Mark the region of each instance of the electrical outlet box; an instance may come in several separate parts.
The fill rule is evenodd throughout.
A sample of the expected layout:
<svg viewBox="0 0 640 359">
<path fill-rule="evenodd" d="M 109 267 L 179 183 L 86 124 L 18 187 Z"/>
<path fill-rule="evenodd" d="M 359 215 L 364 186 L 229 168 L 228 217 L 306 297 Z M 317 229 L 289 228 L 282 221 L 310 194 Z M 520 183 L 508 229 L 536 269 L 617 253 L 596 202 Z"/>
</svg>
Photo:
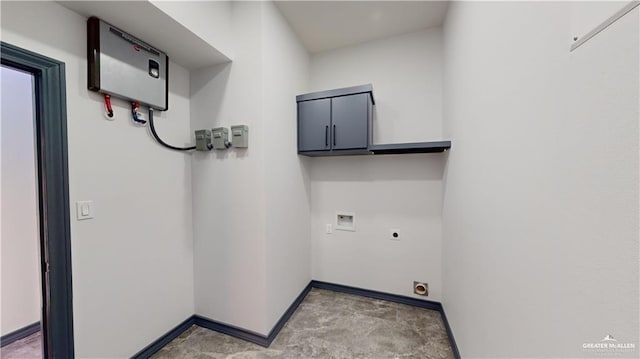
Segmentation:
<svg viewBox="0 0 640 359">
<path fill-rule="evenodd" d="M 213 143 L 213 148 L 217 150 L 226 150 L 230 145 L 228 138 L 229 132 L 227 128 L 221 127 L 212 129 Z"/>
<path fill-rule="evenodd" d="M 238 125 L 236 126 L 231 126 L 232 140 L 232 144 L 234 148 L 248 148 L 248 125 Z"/>
<path fill-rule="evenodd" d="M 201 151 L 209 151 L 213 148 L 212 139 L 212 134 L 211 130 L 205 129 L 201 130 L 199 130 L 195 131 L 196 143 L 196 150 Z"/>
<path fill-rule="evenodd" d="M 87 22 L 88 66 L 88 89 L 130 101 L 135 101 L 158 110 L 163 111 L 168 109 L 168 55 L 139 39 L 95 17 L 91 17 Z"/>
</svg>

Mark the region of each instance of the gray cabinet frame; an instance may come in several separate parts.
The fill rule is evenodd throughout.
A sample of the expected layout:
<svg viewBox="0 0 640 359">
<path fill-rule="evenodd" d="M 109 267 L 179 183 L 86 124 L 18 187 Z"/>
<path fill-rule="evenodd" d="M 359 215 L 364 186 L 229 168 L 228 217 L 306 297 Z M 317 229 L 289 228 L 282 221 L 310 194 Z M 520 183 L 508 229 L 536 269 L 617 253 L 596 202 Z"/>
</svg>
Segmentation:
<svg viewBox="0 0 640 359">
<path fill-rule="evenodd" d="M 301 95 L 296 97 L 298 108 L 298 153 L 303 155 L 314 156 L 344 155 L 355 154 L 370 154 L 369 148 L 372 138 L 372 124 L 375 101 L 373 97 L 372 85 L 365 85 L 319 92 Z"/>
</svg>

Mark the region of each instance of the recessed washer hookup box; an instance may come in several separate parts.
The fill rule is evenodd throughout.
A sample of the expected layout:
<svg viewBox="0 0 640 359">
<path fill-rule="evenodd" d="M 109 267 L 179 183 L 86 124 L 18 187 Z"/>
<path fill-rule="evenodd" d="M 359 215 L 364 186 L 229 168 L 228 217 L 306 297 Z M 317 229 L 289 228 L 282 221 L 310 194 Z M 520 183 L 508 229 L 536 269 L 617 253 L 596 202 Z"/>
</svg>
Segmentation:
<svg viewBox="0 0 640 359">
<path fill-rule="evenodd" d="M 168 109 L 168 55 L 137 38 L 95 17 L 91 17 L 88 21 L 87 43 L 88 47 L 88 89 L 132 101 L 137 101 L 144 105 L 163 111 Z"/>
</svg>

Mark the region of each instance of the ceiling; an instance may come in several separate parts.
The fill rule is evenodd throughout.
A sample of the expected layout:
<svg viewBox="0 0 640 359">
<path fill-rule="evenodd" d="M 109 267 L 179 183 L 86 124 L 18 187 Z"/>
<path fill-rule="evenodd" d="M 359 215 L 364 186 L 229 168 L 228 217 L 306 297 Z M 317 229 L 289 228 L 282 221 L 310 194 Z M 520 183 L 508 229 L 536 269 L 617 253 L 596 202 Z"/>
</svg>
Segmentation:
<svg viewBox="0 0 640 359">
<path fill-rule="evenodd" d="M 312 53 L 324 51 L 428 28 L 440 26 L 445 18 L 448 1 L 276 1 L 275 3 L 307 49 Z"/>
</svg>

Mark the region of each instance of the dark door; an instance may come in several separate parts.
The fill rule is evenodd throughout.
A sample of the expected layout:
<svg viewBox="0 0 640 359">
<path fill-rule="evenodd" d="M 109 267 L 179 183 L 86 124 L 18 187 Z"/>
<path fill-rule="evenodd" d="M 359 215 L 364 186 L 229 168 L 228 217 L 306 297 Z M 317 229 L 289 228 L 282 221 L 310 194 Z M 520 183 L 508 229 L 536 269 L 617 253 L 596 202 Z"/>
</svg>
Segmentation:
<svg viewBox="0 0 640 359">
<path fill-rule="evenodd" d="M 333 98 L 331 106 L 332 122 L 331 135 L 332 133 L 332 146 L 333 150 L 368 148 L 368 98 L 369 94 L 363 94 L 352 95 Z"/>
<path fill-rule="evenodd" d="M 331 99 L 321 99 L 317 100 L 304 101 L 298 103 L 298 151 L 316 151 L 329 150 L 331 142 Z"/>
<path fill-rule="evenodd" d="M 39 207 L 40 221 L 43 310 L 42 323 L 44 354 L 45 358 L 74 358 L 73 310 L 72 299 L 70 220 L 68 184 L 65 69 L 64 63 L 5 43 L 0 41 L 0 54 L 1 64 L 33 74 L 35 85 L 36 134 L 37 142 L 40 209 Z"/>
</svg>

